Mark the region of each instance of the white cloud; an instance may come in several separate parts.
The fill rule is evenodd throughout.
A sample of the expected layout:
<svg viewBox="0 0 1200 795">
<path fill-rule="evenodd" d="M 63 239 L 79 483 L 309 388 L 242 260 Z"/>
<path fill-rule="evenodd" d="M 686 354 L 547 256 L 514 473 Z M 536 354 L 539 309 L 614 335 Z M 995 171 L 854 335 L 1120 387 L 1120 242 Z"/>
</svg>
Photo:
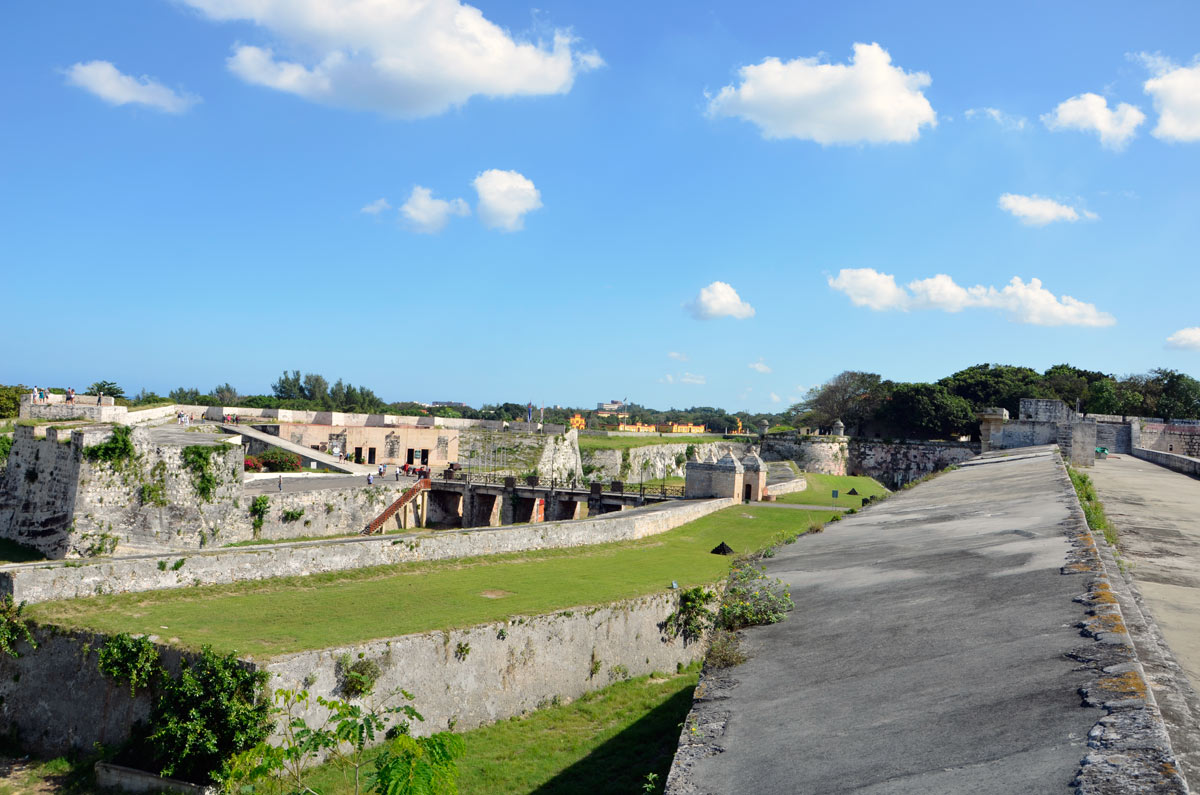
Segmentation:
<svg viewBox="0 0 1200 795">
<path fill-rule="evenodd" d="M 715 281 L 702 289 L 696 299 L 686 306 L 696 319 L 708 319 L 727 316 L 742 319 L 753 317 L 756 310 L 749 304 L 742 300 L 734 288 L 726 282 Z"/>
<path fill-rule="evenodd" d="M 669 358 L 679 361 L 684 362 L 688 361 L 687 355 L 680 352 L 672 351 L 668 353 Z"/>
<path fill-rule="evenodd" d="M 686 371 L 679 379 L 681 383 L 689 384 L 702 385 L 706 384 L 706 376 L 694 374 Z"/>
<path fill-rule="evenodd" d="M 148 76 L 138 78 L 121 73 L 111 62 L 95 60 L 85 63 L 77 63 L 64 71 L 67 83 L 92 93 L 112 105 L 141 104 L 170 113 L 181 113 L 200 101 L 199 97 L 185 93 L 178 93 Z"/>
<path fill-rule="evenodd" d="M 781 402 L 782 398 L 775 392 L 771 392 L 769 396 L 772 403 L 777 403 Z"/>
<path fill-rule="evenodd" d="M 390 203 L 384 198 L 380 198 L 362 207 L 360 212 L 373 215 L 377 215 L 382 211 L 390 209 L 391 207 Z"/>
<path fill-rule="evenodd" d="M 1191 142 L 1200 140 L 1200 62 L 1194 61 L 1191 67 L 1179 66 L 1158 54 L 1141 53 L 1137 58 L 1156 75 L 1144 83 L 1144 91 L 1152 96 L 1155 108 L 1159 114 L 1159 120 L 1152 133 L 1156 138 L 1176 142 Z"/>
<path fill-rule="evenodd" d="M 240 79 L 329 105 L 369 110 L 407 118 L 429 116 L 466 103 L 472 96 L 503 97 L 568 93 L 577 74 L 604 65 L 598 53 L 579 51 L 578 43 L 568 30 L 554 30 L 550 41 L 523 41 L 484 17 L 478 8 L 453 0 L 231 0 L 183 0 L 215 21 L 250 20 L 273 37 L 273 46 L 238 45 L 226 64 Z M 276 48 L 288 55 L 276 56 Z"/>
<path fill-rule="evenodd" d="M 1010 115 L 998 109 L 989 107 L 967 109 L 964 113 L 965 118 L 972 120 L 976 118 L 989 118 L 1006 130 L 1024 130 L 1028 121 L 1023 117 Z"/>
<path fill-rule="evenodd" d="M 408 199 L 400 208 L 400 213 L 414 231 L 426 234 L 434 234 L 445 228 L 451 216 L 465 216 L 470 214 L 470 210 L 465 201 L 460 198 L 446 200 L 434 198 L 430 189 L 418 185 L 414 187 Z"/>
<path fill-rule="evenodd" d="M 771 368 L 760 358 L 757 362 L 751 363 L 747 366 L 759 373 L 768 374 L 772 372 Z"/>
<path fill-rule="evenodd" d="M 800 58 L 784 62 L 773 56 L 739 70 L 741 85 L 726 85 L 708 104 L 708 115 L 740 117 L 758 125 L 766 139 L 795 138 L 812 140 L 822 144 L 908 142 L 918 139 L 922 126 L 936 126 L 937 116 L 921 90 L 932 82 L 928 74 L 920 72 L 909 73 L 891 63 L 890 54 L 877 44 L 855 43 L 851 64 L 822 63 L 816 58 Z"/>
<path fill-rule="evenodd" d="M 478 212 L 481 219 L 488 227 L 511 231 L 522 230 L 524 215 L 543 206 L 539 192 L 532 181 L 516 171 L 505 171 L 493 169 L 478 174 L 473 183 L 479 197 Z"/>
<path fill-rule="evenodd" d="M 1175 348 L 1200 351 L 1200 327 L 1188 327 L 1175 332 L 1167 338 L 1167 346 Z"/>
<path fill-rule="evenodd" d="M 666 374 L 660 379 L 660 383 L 673 384 L 674 382 L 674 376 L 671 374 Z"/>
<path fill-rule="evenodd" d="M 1000 196 L 998 203 L 1000 207 L 1019 219 L 1026 225 L 1043 226 L 1056 221 L 1077 222 L 1081 217 L 1092 221 L 1098 218 L 1096 214 L 1086 210 L 1078 210 L 1071 206 L 1060 203 L 1051 199 L 1034 195 L 1023 195 L 1007 193 Z"/>
<path fill-rule="evenodd" d="M 907 290 L 897 285 L 893 275 L 882 273 L 870 268 L 840 270 L 839 275 L 828 279 L 830 286 L 848 296 L 853 304 L 877 310 L 937 310 L 955 313 L 967 308 L 997 309 L 1008 313 L 1011 320 L 1022 323 L 1046 326 L 1072 325 L 1094 327 L 1109 326 L 1116 322 L 1112 315 L 1098 310 L 1096 306 L 1065 295 L 1057 297 L 1043 287 L 1040 279 L 1032 278 L 1027 284 L 1019 277 L 1014 277 L 1001 289 L 981 285 L 965 288 L 957 284 L 948 275 L 942 274 L 908 283 Z"/>
<path fill-rule="evenodd" d="M 1057 106 L 1053 112 L 1042 115 L 1041 119 L 1047 128 L 1053 131 L 1074 130 L 1097 133 L 1103 146 L 1115 150 L 1123 149 L 1145 119 L 1145 114 L 1137 107 L 1124 102 L 1109 110 L 1105 97 L 1092 93 L 1085 93 L 1064 101 Z"/>
</svg>

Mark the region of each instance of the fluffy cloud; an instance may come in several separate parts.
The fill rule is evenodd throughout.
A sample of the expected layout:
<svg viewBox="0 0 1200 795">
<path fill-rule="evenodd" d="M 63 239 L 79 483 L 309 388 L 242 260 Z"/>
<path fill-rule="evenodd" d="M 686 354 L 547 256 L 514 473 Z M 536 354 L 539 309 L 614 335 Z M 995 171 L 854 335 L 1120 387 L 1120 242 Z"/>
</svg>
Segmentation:
<svg viewBox="0 0 1200 795">
<path fill-rule="evenodd" d="M 688 361 L 688 358 L 686 354 L 679 352 L 672 351 L 668 353 L 669 358 L 679 361 L 684 362 Z"/>
<path fill-rule="evenodd" d="M 995 108 L 985 107 L 968 109 L 963 114 L 969 121 L 978 118 L 987 118 L 1004 128 L 1010 130 L 1023 130 L 1027 124 L 1025 117 L 1013 116 Z"/>
<path fill-rule="evenodd" d="M 758 124 L 765 138 L 796 138 L 812 140 L 822 144 L 908 142 L 918 139 L 922 126 L 936 126 L 936 114 L 921 90 L 932 82 L 928 74 L 919 72 L 909 73 L 892 64 L 890 54 L 878 44 L 855 43 L 851 64 L 822 63 L 816 58 L 800 58 L 785 62 L 770 56 L 757 65 L 743 66 L 739 71 L 741 84 L 725 86 L 707 105 L 710 116 L 733 116 Z"/>
<path fill-rule="evenodd" d="M 778 403 L 782 401 L 782 399 L 776 392 L 770 392 L 769 396 L 772 403 Z"/>
<path fill-rule="evenodd" d="M 522 230 L 524 215 L 543 206 L 539 192 L 532 181 L 515 171 L 506 171 L 491 169 L 478 175 L 473 183 L 479 197 L 478 212 L 481 219 L 487 226 L 508 231 Z"/>
<path fill-rule="evenodd" d="M 751 369 L 763 374 L 768 374 L 772 372 L 771 368 L 760 358 L 757 362 L 751 363 L 747 366 Z"/>
<path fill-rule="evenodd" d="M 1043 226 L 1056 221 L 1076 222 L 1082 218 L 1093 220 L 1099 218 L 1096 214 L 1086 210 L 1080 210 L 1053 200 L 1035 195 L 1023 195 L 1007 193 L 1000 196 L 998 203 L 1000 207 L 1019 219 L 1025 224 L 1033 226 Z"/>
<path fill-rule="evenodd" d="M 197 96 L 184 93 L 178 93 L 147 76 L 139 78 L 121 73 L 111 62 L 97 60 L 84 63 L 77 63 L 65 70 L 66 83 L 84 89 L 112 105 L 140 104 L 170 113 L 182 113 L 201 100 Z"/>
<path fill-rule="evenodd" d="M 686 306 L 696 319 L 709 319 L 727 316 L 742 319 L 754 316 L 756 311 L 750 304 L 742 300 L 734 288 L 726 282 L 715 281 L 702 289 L 696 299 Z"/>
<path fill-rule="evenodd" d="M 1151 134 L 1161 139 L 1176 142 L 1191 142 L 1200 140 L 1200 62 L 1195 62 L 1189 67 L 1179 66 L 1161 56 L 1143 53 L 1138 58 L 1156 75 L 1144 83 L 1144 91 L 1152 96 L 1155 108 L 1159 113 L 1159 121 Z"/>
<path fill-rule="evenodd" d="M 870 268 L 841 270 L 837 276 L 829 278 L 829 286 L 848 295 L 853 304 L 877 310 L 937 310 L 955 313 L 967 308 L 996 309 L 1007 312 L 1014 322 L 1046 326 L 1072 325 L 1094 327 L 1109 326 L 1116 322 L 1112 315 L 1099 310 L 1093 305 L 1065 295 L 1057 297 L 1043 287 L 1040 279 L 1033 278 L 1027 283 L 1017 276 L 1001 289 L 981 285 L 965 288 L 957 284 L 948 275 L 942 274 L 908 283 L 907 290 L 897 285 L 893 275 L 882 273 Z"/>
<path fill-rule="evenodd" d="M 679 379 L 681 383 L 698 385 L 702 385 L 706 384 L 706 376 L 694 374 L 686 371 Z"/>
<path fill-rule="evenodd" d="M 408 199 L 400 208 L 400 213 L 413 230 L 425 234 L 433 234 L 441 231 L 447 224 L 451 216 L 465 216 L 470 214 L 470 209 L 464 200 L 457 198 L 448 201 L 434 198 L 430 189 L 418 185 L 414 187 Z"/>
<path fill-rule="evenodd" d="M 1200 327 L 1188 327 L 1175 332 L 1167 338 L 1167 346 L 1175 348 L 1200 351 Z"/>
<path fill-rule="evenodd" d="M 1125 103 L 1118 104 L 1114 109 L 1110 109 L 1105 98 L 1093 93 L 1085 93 L 1061 102 L 1053 112 L 1040 116 L 1043 122 L 1051 131 L 1074 130 L 1097 133 L 1103 146 L 1115 150 L 1123 149 L 1145 119 L 1145 114 L 1135 106 Z"/>
<path fill-rule="evenodd" d="M 364 206 L 360 210 L 360 212 L 373 215 L 377 215 L 382 211 L 390 209 L 391 207 L 390 203 L 384 198 L 380 198 Z"/>
<path fill-rule="evenodd" d="M 183 0 L 215 21 L 243 20 L 253 22 L 274 37 L 274 45 L 292 57 L 277 56 L 273 48 L 238 44 L 228 62 L 229 69 L 246 82 L 286 92 L 323 104 L 369 110 L 407 118 L 436 115 L 475 96 L 504 97 L 568 93 L 577 74 L 604 64 L 597 53 L 579 51 L 576 40 L 566 30 L 555 30 L 550 41 L 520 41 L 485 17 L 479 9 L 455 0 L 403 0 L 347 2 L 343 0 Z"/>
</svg>

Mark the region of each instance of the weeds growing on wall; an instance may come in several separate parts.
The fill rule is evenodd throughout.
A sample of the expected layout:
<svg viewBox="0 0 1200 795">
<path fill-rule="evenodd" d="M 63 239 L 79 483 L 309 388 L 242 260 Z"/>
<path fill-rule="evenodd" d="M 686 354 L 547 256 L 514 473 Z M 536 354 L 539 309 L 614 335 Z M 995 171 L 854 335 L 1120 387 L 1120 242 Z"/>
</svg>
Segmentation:
<svg viewBox="0 0 1200 795">
<path fill-rule="evenodd" d="M 268 496 L 261 495 L 254 498 L 249 509 L 249 513 L 252 518 L 253 535 L 256 539 L 259 535 L 266 515 L 269 508 L 270 501 Z"/>
<path fill-rule="evenodd" d="M 183 464 L 192 472 L 192 482 L 198 496 L 205 502 L 211 502 L 213 494 L 218 483 L 212 460 L 213 455 L 223 455 L 226 449 L 224 446 L 195 445 L 182 448 Z"/>
<path fill-rule="evenodd" d="M 16 644 L 23 641 L 36 649 L 37 645 L 32 635 L 29 625 L 29 620 L 24 617 L 25 602 L 15 603 L 10 595 L 4 595 L 0 600 L 0 652 L 13 657 L 20 656 L 16 649 Z"/>
<path fill-rule="evenodd" d="M 1101 532 L 1106 542 L 1113 547 L 1118 547 L 1118 536 L 1115 528 L 1108 519 L 1089 476 L 1067 465 L 1067 471 L 1080 502 L 1087 523 L 1090 529 Z"/>
<path fill-rule="evenodd" d="M 664 629 L 670 637 L 683 637 L 685 641 L 698 640 L 712 625 L 716 614 L 707 607 L 716 599 L 716 593 L 701 586 L 697 586 L 680 592 L 678 606 L 664 621 Z"/>
<path fill-rule="evenodd" d="M 352 661 L 348 654 L 343 654 L 338 659 L 336 665 L 336 672 L 340 680 L 340 691 L 349 698 L 356 698 L 368 695 L 372 692 L 381 673 L 381 669 L 377 662 L 368 658 L 362 658 Z"/>
<path fill-rule="evenodd" d="M 715 628 L 709 636 L 709 647 L 705 660 L 706 664 L 715 668 L 727 668 L 739 665 L 748 659 L 746 654 L 741 650 L 739 637 L 736 633 L 725 629 Z"/>
<path fill-rule="evenodd" d="M 0 464 L 6 463 L 13 444 L 13 436 L 4 435 L 0 437 Z"/>
<path fill-rule="evenodd" d="M 788 612 L 794 609 L 794 603 L 786 586 L 781 580 L 768 578 L 763 569 L 751 561 L 747 560 L 736 563 L 730 575 L 723 600 L 717 618 L 717 626 L 731 631 L 751 626 L 776 623 L 785 619 Z"/>
<path fill-rule="evenodd" d="M 305 509 L 301 508 L 296 509 L 287 509 L 283 510 L 281 515 L 283 523 L 291 523 L 299 520 L 305 514 Z"/>
<path fill-rule="evenodd" d="M 93 463 L 106 462 L 113 466 L 118 467 L 125 462 L 134 458 L 135 450 L 132 440 L 132 428 L 128 426 L 115 426 L 109 439 L 95 445 L 84 447 L 82 453 L 84 458 Z"/>
</svg>

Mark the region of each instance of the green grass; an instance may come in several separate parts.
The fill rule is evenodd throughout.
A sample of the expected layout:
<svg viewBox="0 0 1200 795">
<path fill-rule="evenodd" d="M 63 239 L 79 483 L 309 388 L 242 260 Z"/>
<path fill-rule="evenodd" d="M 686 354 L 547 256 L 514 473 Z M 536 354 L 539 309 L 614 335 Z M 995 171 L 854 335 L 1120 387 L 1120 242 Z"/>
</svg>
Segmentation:
<svg viewBox="0 0 1200 795">
<path fill-rule="evenodd" d="M 632 478 L 625 482 L 625 488 L 628 490 L 644 486 L 647 493 L 653 489 L 659 489 L 664 483 L 668 486 L 681 487 L 686 484 L 686 478 L 678 476 L 669 476 L 662 478 L 647 479 L 641 482 Z"/>
<path fill-rule="evenodd" d="M 740 553 L 759 549 L 779 533 L 822 525 L 834 515 L 828 512 L 800 512 L 754 504 L 726 509 L 662 534 L 631 542 L 364 569 L 281 579 L 43 603 L 26 608 L 33 619 L 43 623 L 108 632 L 152 633 L 192 649 L 208 643 L 221 652 L 234 651 L 260 658 L 445 628 L 467 627 L 516 615 L 537 615 L 579 605 L 602 604 L 664 590 L 675 579 L 681 588 L 718 581 L 727 573 L 730 559 L 709 552 L 723 540 Z M 484 591 L 505 591 L 504 598 L 484 598 Z"/>
<path fill-rule="evenodd" d="M 469 795 L 489 793 L 550 795 L 554 793 L 638 793 L 647 773 L 657 773 L 659 783 L 665 782 L 698 677 L 698 665 L 678 674 L 637 677 L 591 692 L 566 705 L 552 706 L 462 734 L 467 753 L 458 763 L 460 792 Z M 352 784 L 334 767 L 326 764 L 315 771 L 309 785 L 327 795 L 346 795 L 353 792 Z M 420 693 L 414 703 L 420 710 Z"/>
<path fill-rule="evenodd" d="M 719 435 L 709 436 L 661 435 L 648 433 L 643 435 L 613 437 L 580 435 L 578 441 L 581 453 L 593 450 L 621 450 L 649 446 L 672 444 L 702 444 L 718 442 L 722 440 Z"/>
<path fill-rule="evenodd" d="M 37 550 L 7 539 L 0 539 L 0 563 L 20 563 L 33 561 L 46 560 L 45 556 Z"/>
<path fill-rule="evenodd" d="M 1087 524 L 1091 530 L 1101 532 L 1107 544 L 1112 547 L 1117 547 L 1119 541 L 1117 531 L 1108 519 L 1089 476 L 1067 465 L 1067 471 L 1080 502 Z"/>
<path fill-rule="evenodd" d="M 792 504 L 821 505 L 830 505 L 846 508 L 857 508 L 862 506 L 862 497 L 871 496 L 882 496 L 888 493 L 885 487 L 873 479 L 865 476 L 839 476 L 814 473 L 802 473 L 808 483 L 808 488 L 804 491 L 778 496 L 778 502 Z M 859 496 L 849 496 L 845 494 L 852 488 L 858 491 Z M 832 492 L 836 488 L 840 493 L 835 501 L 832 497 Z"/>
</svg>

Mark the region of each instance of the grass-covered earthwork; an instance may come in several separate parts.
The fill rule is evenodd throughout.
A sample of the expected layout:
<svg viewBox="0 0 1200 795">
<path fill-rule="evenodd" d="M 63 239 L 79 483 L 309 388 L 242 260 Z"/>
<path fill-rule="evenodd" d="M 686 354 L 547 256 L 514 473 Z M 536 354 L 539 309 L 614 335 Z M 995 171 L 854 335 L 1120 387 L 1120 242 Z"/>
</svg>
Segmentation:
<svg viewBox="0 0 1200 795">
<path fill-rule="evenodd" d="M 27 611 L 38 622 L 110 632 L 150 633 L 191 649 L 210 643 L 215 649 L 263 658 L 304 650 L 355 644 L 370 640 L 439 629 L 466 627 L 519 615 L 538 615 L 579 605 L 602 604 L 664 590 L 675 580 L 681 588 L 715 582 L 726 575 L 731 559 L 710 553 L 723 540 L 739 554 L 765 546 L 778 534 L 820 526 L 834 515 L 830 512 L 802 512 L 760 505 L 734 506 L 662 534 L 635 541 L 446 561 L 407 564 L 262 581 L 44 603 L 30 606 Z M 504 591 L 503 599 L 484 596 Z"/>
<path fill-rule="evenodd" d="M 591 450 L 624 450 L 640 447 L 671 444 L 708 444 L 722 441 L 721 436 L 689 436 L 668 434 L 664 435 L 648 433 L 644 435 L 632 436 L 602 436 L 580 435 L 578 441 L 581 454 Z"/>
<path fill-rule="evenodd" d="M 857 508 L 862 506 L 862 497 L 887 495 L 888 490 L 874 479 L 863 476 L 838 476 L 806 472 L 802 475 L 807 479 L 808 487 L 803 491 L 782 495 L 778 499 L 780 503 L 831 506 L 845 508 Z M 831 492 L 836 489 L 839 493 L 838 499 L 834 499 Z M 852 488 L 858 492 L 857 496 L 847 494 Z"/>
</svg>

